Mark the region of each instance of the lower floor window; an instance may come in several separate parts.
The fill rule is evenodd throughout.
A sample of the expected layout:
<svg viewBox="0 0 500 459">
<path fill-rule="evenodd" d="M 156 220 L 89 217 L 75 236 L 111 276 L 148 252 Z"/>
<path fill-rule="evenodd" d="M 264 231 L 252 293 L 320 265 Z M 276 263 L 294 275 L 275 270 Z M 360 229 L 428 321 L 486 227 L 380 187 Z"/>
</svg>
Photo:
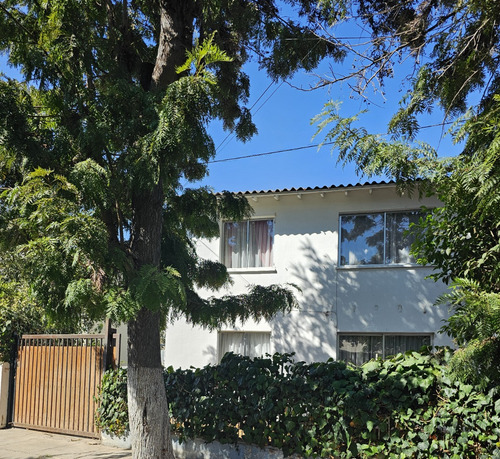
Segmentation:
<svg viewBox="0 0 500 459">
<path fill-rule="evenodd" d="M 360 365 L 374 358 L 384 358 L 411 350 L 418 350 L 425 346 L 431 346 L 431 335 L 412 335 L 390 334 L 339 334 L 339 354 L 338 359 L 358 365 Z"/>
<path fill-rule="evenodd" d="M 225 331 L 218 334 L 218 356 L 220 361 L 227 352 L 231 352 L 252 358 L 264 356 L 266 354 L 270 353 L 270 332 L 239 332 Z"/>
</svg>

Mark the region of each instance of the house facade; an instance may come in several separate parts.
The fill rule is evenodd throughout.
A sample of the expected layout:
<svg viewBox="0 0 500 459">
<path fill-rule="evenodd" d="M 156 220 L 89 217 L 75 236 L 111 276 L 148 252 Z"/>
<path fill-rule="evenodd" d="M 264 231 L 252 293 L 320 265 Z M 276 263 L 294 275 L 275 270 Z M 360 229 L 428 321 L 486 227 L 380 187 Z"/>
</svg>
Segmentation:
<svg viewBox="0 0 500 459">
<path fill-rule="evenodd" d="M 420 217 L 422 206 L 431 207 L 440 204 L 433 198 L 420 199 L 398 194 L 394 183 L 375 182 L 356 185 L 243 192 L 256 212 L 250 220 L 242 222 L 221 222 L 221 237 L 216 239 L 198 241 L 197 247 L 200 257 L 219 260 L 227 265 L 234 284 L 217 295 L 245 293 L 249 285 L 294 284 L 301 289 L 296 291 L 299 307 L 288 314 L 280 314 L 271 321 L 247 322 L 213 331 L 192 325 L 181 319 L 167 326 L 164 365 L 183 368 L 217 363 L 227 351 L 254 356 L 277 352 L 295 353 L 295 359 L 309 362 L 326 360 L 330 358 L 346 360 L 359 364 L 374 357 L 382 357 L 427 345 L 451 345 L 450 338 L 438 332 L 448 314 L 447 306 L 434 306 L 435 299 L 446 290 L 446 285 L 426 278 L 432 271 L 432 267 L 418 265 L 409 253 L 410 239 L 405 229 Z M 212 296 L 213 292 L 205 291 L 201 295 Z"/>
</svg>

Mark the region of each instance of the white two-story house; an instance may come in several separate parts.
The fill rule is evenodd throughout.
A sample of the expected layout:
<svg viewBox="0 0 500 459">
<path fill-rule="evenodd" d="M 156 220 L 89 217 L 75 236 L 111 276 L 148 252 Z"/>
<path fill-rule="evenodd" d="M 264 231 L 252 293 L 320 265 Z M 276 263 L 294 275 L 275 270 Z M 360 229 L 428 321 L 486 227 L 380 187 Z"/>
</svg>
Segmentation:
<svg viewBox="0 0 500 459">
<path fill-rule="evenodd" d="M 293 283 L 301 289 L 295 293 L 300 307 L 288 314 L 280 315 L 271 321 L 249 322 L 212 332 L 180 320 L 167 327 L 164 365 L 176 367 L 202 366 L 218 362 L 227 350 L 252 356 L 278 352 L 295 352 L 295 360 L 323 361 L 331 357 L 359 364 L 374 357 L 382 357 L 427 345 L 451 345 L 450 338 L 438 332 L 448 314 L 447 306 L 434 306 L 435 299 L 446 290 L 445 284 L 425 278 L 432 272 L 432 267 L 419 266 L 409 254 L 410 239 L 405 231 L 419 216 L 422 206 L 433 207 L 439 203 L 432 198 L 421 199 L 398 194 L 394 183 L 376 182 L 356 185 L 243 192 L 256 212 L 251 219 L 241 222 L 221 222 L 221 238 L 199 241 L 197 247 L 200 256 L 222 261 L 227 267 L 234 282 L 232 286 L 218 294 L 243 293 L 251 283 L 263 285 Z M 208 291 L 201 294 L 214 295 Z"/>
</svg>

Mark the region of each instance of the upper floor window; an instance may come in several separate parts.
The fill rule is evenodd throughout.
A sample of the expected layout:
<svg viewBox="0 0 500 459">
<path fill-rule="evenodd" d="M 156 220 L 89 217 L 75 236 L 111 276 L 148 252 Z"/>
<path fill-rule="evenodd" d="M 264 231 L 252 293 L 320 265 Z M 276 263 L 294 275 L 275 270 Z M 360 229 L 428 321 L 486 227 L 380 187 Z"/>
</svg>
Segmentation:
<svg viewBox="0 0 500 459">
<path fill-rule="evenodd" d="M 263 219 L 261 220 L 250 220 L 239 222 L 225 222 L 223 226 L 222 249 L 222 260 L 227 268 L 249 268 L 272 267 L 273 259 L 274 220 L 270 219 Z"/>
<path fill-rule="evenodd" d="M 416 211 L 406 211 L 402 212 L 383 212 L 364 214 L 342 215 L 340 219 L 340 230 L 341 234 L 340 247 L 340 266 L 352 265 L 391 264 L 411 264 L 415 263 L 414 257 L 410 255 L 410 249 L 414 239 L 407 231 L 412 223 L 417 223 L 422 212 Z"/>
</svg>

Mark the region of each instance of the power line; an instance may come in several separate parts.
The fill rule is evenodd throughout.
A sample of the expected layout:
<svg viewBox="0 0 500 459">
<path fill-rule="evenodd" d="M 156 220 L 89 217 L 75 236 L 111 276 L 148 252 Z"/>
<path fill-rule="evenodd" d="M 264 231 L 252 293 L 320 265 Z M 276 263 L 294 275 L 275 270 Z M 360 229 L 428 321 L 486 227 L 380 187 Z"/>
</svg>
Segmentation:
<svg viewBox="0 0 500 459">
<path fill-rule="evenodd" d="M 273 151 L 242 156 L 222 159 L 216 160 L 208 161 L 209 164 L 214 163 L 226 162 L 231 161 L 250 158 L 255 157 L 266 156 L 275 154 L 280 153 L 295 151 L 318 147 L 322 145 L 330 145 L 335 142 L 327 142 L 322 144 L 317 144 L 292 148 Z"/>
<path fill-rule="evenodd" d="M 235 136 L 234 132 L 230 132 L 216 148 L 216 151 L 219 151 L 225 147 Z M 284 79 L 271 94 L 267 98 L 257 109 L 254 113 L 254 115 L 262 108 L 281 87 L 285 81 Z M 266 88 L 249 109 L 251 111 L 260 100 L 273 85 L 277 83 L 274 79 Z M 301 64 L 305 60 L 310 53 L 315 49 L 319 42 L 319 39 L 308 51 L 300 60 Z M 276 16 L 282 21 L 284 20 L 280 17 Z M 285 20 L 286 25 L 289 26 L 286 22 Z"/>
<path fill-rule="evenodd" d="M 220 255 L 217 253 L 210 247 L 201 239 L 197 239 L 197 242 L 200 243 L 205 246 L 206 250 L 207 249 L 219 259 Z M 236 273 L 231 273 L 232 276 L 237 275 L 238 275 L 245 281 L 247 286 L 249 286 L 252 284 L 240 273 L 238 273 L 234 272 Z"/>
<path fill-rule="evenodd" d="M 322 143 L 284 149 L 267 152 L 253 154 L 235 157 L 221 159 L 208 161 L 208 164 L 219 163 L 251 158 L 265 156 L 273 155 L 275 154 L 302 150 L 307 149 L 334 144 L 336 142 L 332 141 Z M 443 122 L 419 127 L 419 129 L 424 129 L 443 126 L 454 123 L 450 121 L 448 122 Z M 387 133 L 382 135 L 388 135 Z"/>
<path fill-rule="evenodd" d="M 284 81 L 282 81 L 267 98 L 255 111 L 253 114 L 256 115 L 269 100 L 280 88 L 283 85 Z M 259 101 L 264 94 L 264 92 L 260 98 L 259 96 Z"/>
<path fill-rule="evenodd" d="M 270 83 L 262 93 L 252 105 L 249 109 L 251 111 L 255 106 L 261 99 L 272 86 L 276 82 L 272 81 Z M 220 144 L 216 147 L 216 151 L 219 151 L 230 137 L 234 135 L 234 131 L 230 131 Z M 261 106 L 257 111 L 260 110 L 267 100 L 277 91 L 275 90 Z"/>
</svg>

